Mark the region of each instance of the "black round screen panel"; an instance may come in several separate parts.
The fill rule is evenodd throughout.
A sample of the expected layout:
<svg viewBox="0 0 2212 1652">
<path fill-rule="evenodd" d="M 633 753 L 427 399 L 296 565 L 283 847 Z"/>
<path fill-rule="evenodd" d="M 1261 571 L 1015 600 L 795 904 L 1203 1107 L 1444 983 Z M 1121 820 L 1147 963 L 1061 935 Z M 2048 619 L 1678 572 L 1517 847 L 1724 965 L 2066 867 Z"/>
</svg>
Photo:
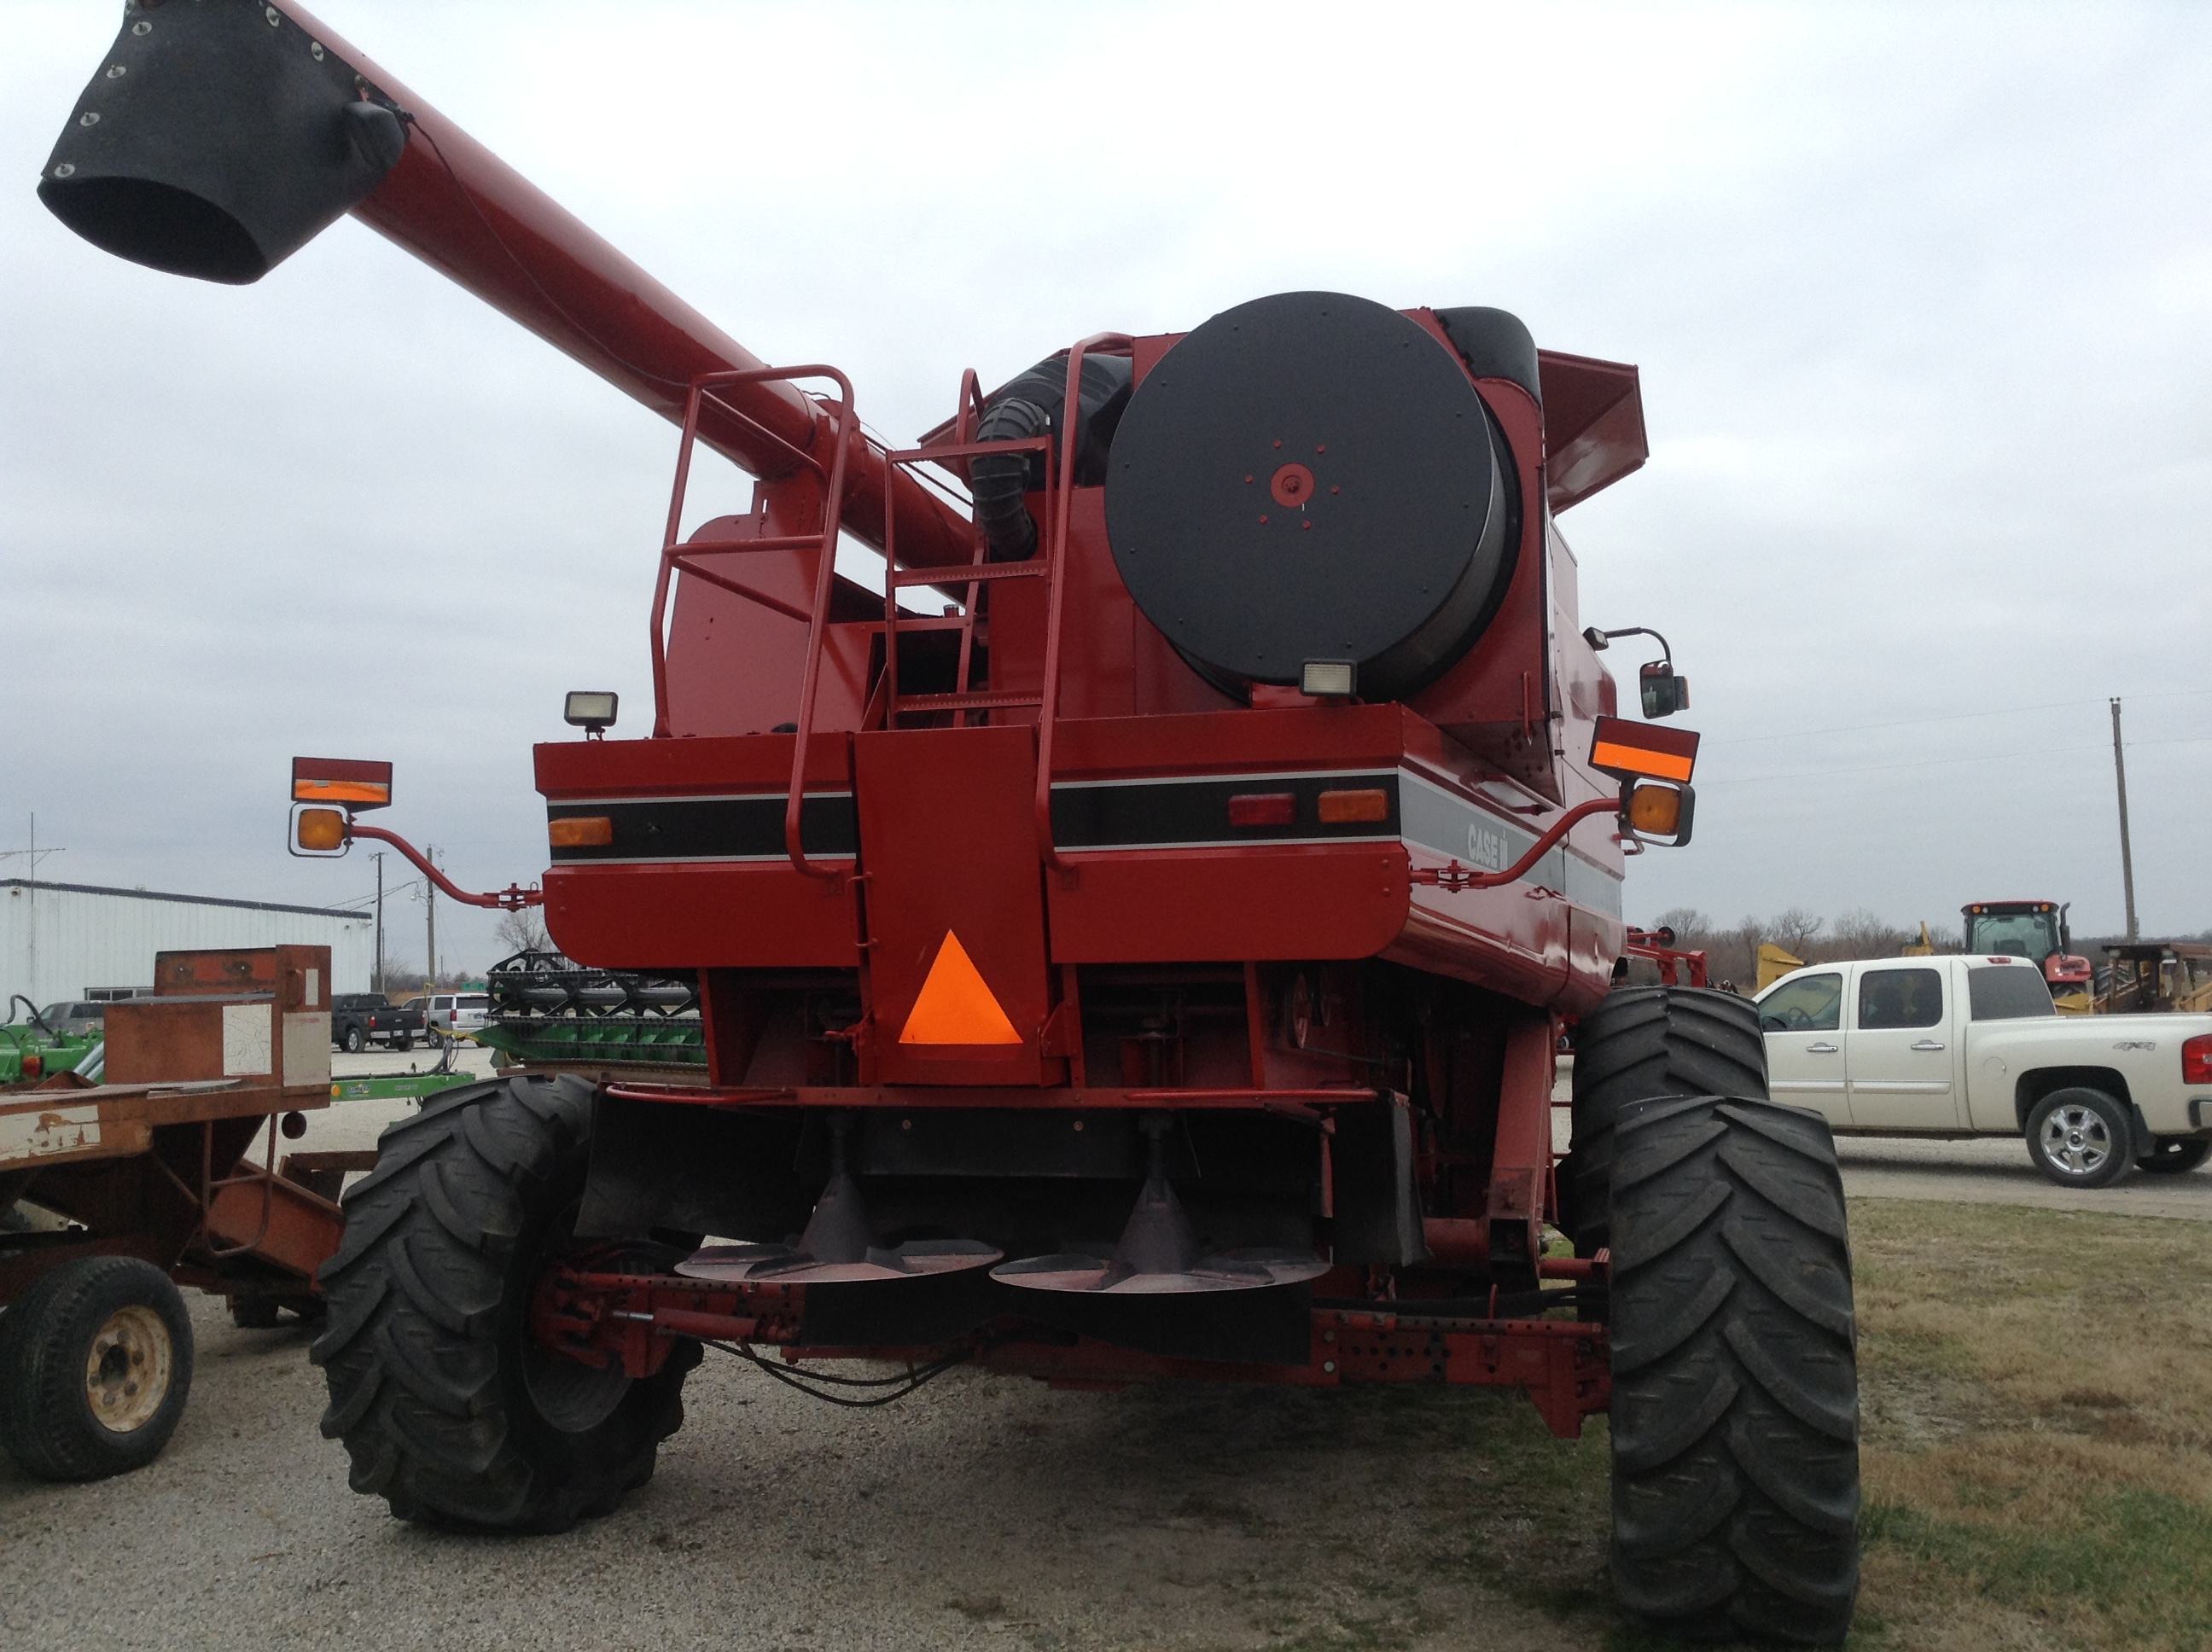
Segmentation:
<svg viewBox="0 0 2212 1652">
<path fill-rule="evenodd" d="M 1107 484 L 1107 530 L 1120 573 L 1142 612 L 1206 673 L 1252 682 L 1296 683 L 1306 660 L 1357 660 L 1364 699 L 1406 695 L 1448 668 L 1479 636 L 1510 578 L 1516 548 L 1506 531 L 1510 501 L 1489 416 L 1462 367 L 1434 337 L 1400 313 L 1357 296 L 1306 291 L 1256 300 L 1216 315 L 1176 344 L 1136 388 L 1114 439 Z"/>
</svg>

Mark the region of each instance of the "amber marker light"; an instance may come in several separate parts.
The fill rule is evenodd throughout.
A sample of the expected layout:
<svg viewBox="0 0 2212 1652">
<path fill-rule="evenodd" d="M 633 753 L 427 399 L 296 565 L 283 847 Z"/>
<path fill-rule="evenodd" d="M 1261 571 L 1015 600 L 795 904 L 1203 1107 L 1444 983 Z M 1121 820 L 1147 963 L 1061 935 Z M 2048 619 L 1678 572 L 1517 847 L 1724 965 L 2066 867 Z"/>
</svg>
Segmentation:
<svg viewBox="0 0 2212 1652">
<path fill-rule="evenodd" d="M 553 819 L 549 823 L 549 841 L 553 848 L 596 847 L 611 846 L 614 839 L 613 823 L 610 817 L 570 817 Z"/>
<path fill-rule="evenodd" d="M 325 808 L 306 808 L 298 813 L 295 828 L 295 841 L 301 850 L 317 853 L 330 853 L 343 847 L 349 837 L 345 816 L 340 811 Z"/>
<path fill-rule="evenodd" d="M 1694 800 L 1693 792 L 1686 786 L 1679 787 L 1650 781 L 1636 781 L 1627 790 L 1621 815 L 1629 829 L 1638 837 L 1680 845 L 1689 841 Z"/>
<path fill-rule="evenodd" d="M 1628 813 L 1629 824 L 1639 834 L 1657 836 L 1672 836 L 1680 822 L 1681 794 L 1668 787 L 1649 785 L 1636 786 L 1632 794 Z"/>
<path fill-rule="evenodd" d="M 1389 793 L 1381 788 L 1323 791 L 1317 799 L 1317 817 L 1323 824 L 1378 823 L 1387 820 L 1389 813 Z"/>
</svg>

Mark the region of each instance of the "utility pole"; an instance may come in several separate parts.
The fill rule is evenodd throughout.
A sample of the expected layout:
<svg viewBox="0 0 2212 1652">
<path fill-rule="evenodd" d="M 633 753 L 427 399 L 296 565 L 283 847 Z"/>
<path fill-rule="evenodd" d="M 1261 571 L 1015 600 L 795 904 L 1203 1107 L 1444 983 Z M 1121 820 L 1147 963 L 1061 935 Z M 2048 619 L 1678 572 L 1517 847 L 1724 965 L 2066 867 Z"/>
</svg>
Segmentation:
<svg viewBox="0 0 2212 1652">
<path fill-rule="evenodd" d="M 36 872 L 40 860 L 47 855 L 63 851 L 59 847 L 41 850 L 37 847 L 35 838 L 35 812 L 29 815 L 29 836 L 27 847 L 24 850 L 0 852 L 0 859 L 25 858 L 29 872 L 26 880 L 28 896 L 28 908 L 26 914 L 27 943 L 27 985 L 29 996 L 34 999 L 42 996 L 37 975 Z"/>
<path fill-rule="evenodd" d="M 2130 944 L 2140 939 L 2132 876 L 2131 852 L 2122 733 L 2122 702 L 2119 697 L 2112 697 L 2111 705 L 2125 904 L 2126 938 Z"/>
<path fill-rule="evenodd" d="M 370 857 L 375 864 L 376 887 L 374 990 L 381 994 L 386 992 L 384 961 L 384 878 L 382 863 L 386 852 L 374 852 Z"/>
<path fill-rule="evenodd" d="M 427 878 L 422 878 L 422 912 L 429 920 L 429 984 L 432 992 L 438 988 L 438 886 Z M 422 857 L 434 866 L 438 864 L 438 846 L 430 841 L 422 846 Z M 2128 909 L 2136 911 L 2131 903 Z"/>
</svg>

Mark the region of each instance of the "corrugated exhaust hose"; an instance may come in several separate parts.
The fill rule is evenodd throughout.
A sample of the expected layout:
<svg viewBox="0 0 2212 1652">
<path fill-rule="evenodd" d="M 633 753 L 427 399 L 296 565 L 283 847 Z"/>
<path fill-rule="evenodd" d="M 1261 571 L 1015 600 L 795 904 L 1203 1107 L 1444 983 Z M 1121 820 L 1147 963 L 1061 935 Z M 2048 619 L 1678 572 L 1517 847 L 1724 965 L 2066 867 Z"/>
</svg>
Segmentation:
<svg viewBox="0 0 2212 1652">
<path fill-rule="evenodd" d="M 970 465 L 970 487 L 977 523 L 984 531 L 992 561 L 1019 561 L 1035 554 L 1038 529 L 1024 504 L 1024 495 L 1047 486 L 1046 467 L 1042 455 L 1009 453 L 979 456 Z M 1065 353 L 1030 368 L 996 392 L 987 406 L 975 436 L 977 441 L 1014 440 L 1050 434 L 1057 443 L 1062 434 L 1066 365 Z M 1127 357 L 1088 355 L 1083 364 L 1074 481 L 1077 486 L 1100 486 L 1105 479 L 1108 454 L 1133 382 L 1133 365 Z"/>
</svg>

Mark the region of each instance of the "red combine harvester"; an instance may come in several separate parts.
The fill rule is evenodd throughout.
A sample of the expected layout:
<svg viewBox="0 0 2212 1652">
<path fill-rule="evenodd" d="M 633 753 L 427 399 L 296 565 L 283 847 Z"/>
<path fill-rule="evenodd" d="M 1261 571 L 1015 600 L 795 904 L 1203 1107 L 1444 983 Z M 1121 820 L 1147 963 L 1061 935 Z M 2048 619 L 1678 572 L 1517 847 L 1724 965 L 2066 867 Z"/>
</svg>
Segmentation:
<svg viewBox="0 0 2212 1652">
<path fill-rule="evenodd" d="M 603 1083 L 529 1073 L 450 1092 L 385 1135 L 379 1168 L 349 1188 L 319 1361 L 356 1485 L 410 1519 L 543 1531 L 608 1509 L 648 1475 L 705 1344 L 815 1390 L 890 1397 L 963 1360 L 1083 1388 L 1161 1378 L 1516 1386 L 1563 1437 L 1611 1412 L 1617 1583 L 1633 1613 L 1677 1629 L 1840 1640 L 1857 1587 L 1855 1335 L 1841 1191 L 1826 1127 L 1766 1100 L 1761 1037 L 1746 1005 L 1687 987 L 1607 993 L 1623 946 L 1622 857 L 1688 836 L 1695 735 L 1619 718 L 1554 518 L 1644 459 L 1636 370 L 1544 351 L 1503 311 L 1389 308 L 1337 293 L 1292 292 L 1242 304 L 1181 335 L 1088 337 L 989 394 L 968 374 L 951 419 L 902 452 L 869 440 L 836 368 L 764 366 L 296 6 L 131 7 L 39 185 L 57 216 L 106 250 L 177 274 L 249 282 L 348 210 L 678 424 L 683 434 L 652 608 L 653 733 L 612 741 L 613 695 L 571 695 L 582 739 L 537 749 L 552 862 L 539 890 L 465 898 L 535 905 L 570 959 L 696 980 L 708 1053 L 705 1084 Z M 390 795 L 388 767 L 301 760 L 294 774 L 297 841 L 312 851 L 395 836 L 355 818 Z M 750 507 L 683 533 L 690 459 L 702 442 L 759 478 Z M 1574 1151 L 1554 1176 L 1551 1099 L 1557 1042 L 1577 1024 Z M 836 574 L 841 534 L 879 548 L 890 569 L 881 596 Z M 1640 672 L 1647 718 L 1685 701 L 1669 655 Z M 841 1378 L 826 1362 L 857 1357 L 904 1374 Z"/>
</svg>

